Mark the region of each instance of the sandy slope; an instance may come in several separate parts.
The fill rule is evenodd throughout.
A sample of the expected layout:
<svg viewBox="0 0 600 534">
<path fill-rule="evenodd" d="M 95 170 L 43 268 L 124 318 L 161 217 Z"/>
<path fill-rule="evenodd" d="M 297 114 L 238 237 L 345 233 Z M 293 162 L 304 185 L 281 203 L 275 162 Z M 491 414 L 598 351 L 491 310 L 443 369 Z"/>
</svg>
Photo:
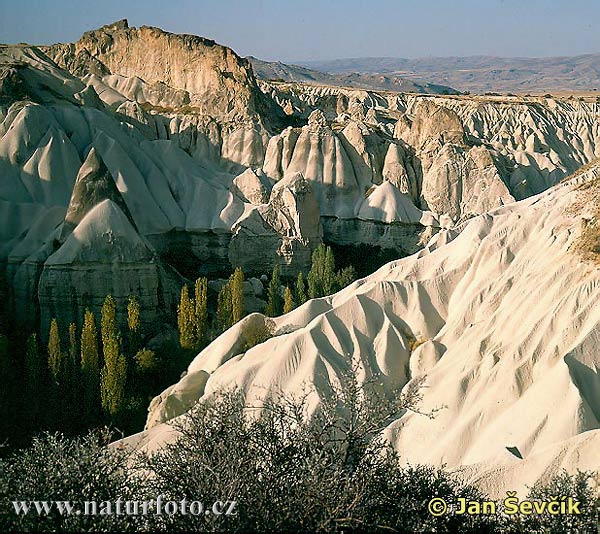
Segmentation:
<svg viewBox="0 0 600 534">
<path fill-rule="evenodd" d="M 422 409 L 442 408 L 433 419 L 407 412 L 384 431 L 406 462 L 427 462 L 464 470 L 468 477 L 495 493 L 508 489 L 524 490 L 525 485 L 561 467 L 598 468 L 600 397 L 598 342 L 600 335 L 600 309 L 596 306 L 600 291 L 600 275 L 593 252 L 581 252 L 585 225 L 594 224 L 594 206 L 600 196 L 600 167 L 592 167 L 587 172 L 538 196 L 494 210 L 469 221 L 461 232 L 444 230 L 423 252 L 392 263 L 330 298 L 312 301 L 275 321 L 280 334 L 244 353 L 239 352 L 245 326 L 262 318 L 255 314 L 223 334 L 193 361 L 185 378 L 154 400 L 149 417 L 150 430 L 132 439 L 158 447 L 170 426 L 160 423 L 184 412 L 198 400 L 233 384 L 242 388 L 250 398 L 259 398 L 271 391 L 301 392 L 310 384 L 315 390 L 310 402 L 318 403 L 318 396 L 355 363 L 359 364 L 359 380 L 380 372 L 388 389 L 426 375 Z M 409 338 L 425 341 L 411 353 Z"/>
</svg>

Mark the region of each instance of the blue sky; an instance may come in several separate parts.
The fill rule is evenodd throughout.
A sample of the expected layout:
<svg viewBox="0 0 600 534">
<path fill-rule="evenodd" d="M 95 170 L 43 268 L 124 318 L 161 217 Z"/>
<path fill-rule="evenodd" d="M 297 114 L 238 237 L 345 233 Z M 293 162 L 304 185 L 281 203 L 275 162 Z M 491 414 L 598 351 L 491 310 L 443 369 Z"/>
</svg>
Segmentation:
<svg viewBox="0 0 600 534">
<path fill-rule="evenodd" d="M 355 0 L 246 0 L 148 0 L 144 1 L 102 0 L 87 3 L 67 0 L 0 0 L 0 43 L 27 42 L 39 44 L 76 40 L 83 32 L 121 18 L 127 18 L 131 26 L 154 25 L 173 32 L 198 34 L 228 45 L 242 55 L 252 55 L 271 60 L 293 61 L 350 57 L 388 56 L 407 57 L 468 55 L 533 56 L 573 55 L 600 52 L 600 2 L 596 0 L 521 0 L 420 0 L 373 0 L 366 2 Z"/>
</svg>

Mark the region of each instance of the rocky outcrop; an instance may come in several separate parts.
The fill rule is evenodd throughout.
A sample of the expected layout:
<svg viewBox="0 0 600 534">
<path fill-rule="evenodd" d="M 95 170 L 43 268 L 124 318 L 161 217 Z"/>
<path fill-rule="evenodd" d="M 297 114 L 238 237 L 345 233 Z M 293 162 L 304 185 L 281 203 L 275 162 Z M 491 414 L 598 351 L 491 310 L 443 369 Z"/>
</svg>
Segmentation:
<svg viewBox="0 0 600 534">
<path fill-rule="evenodd" d="M 269 180 L 261 172 L 259 177 L 250 167 L 232 181 L 232 192 L 245 202 L 256 205 L 264 204 L 268 202 L 272 186 Z"/>
<path fill-rule="evenodd" d="M 319 205 L 310 182 L 299 173 L 293 173 L 282 179 L 273 187 L 268 203 L 254 208 L 236 223 L 232 229 L 233 233 L 229 251 L 229 257 L 232 265 L 243 267 L 244 271 L 261 273 L 270 272 L 275 264 L 280 265 L 282 274 L 288 276 L 296 275 L 300 270 L 307 271 L 310 267 L 312 252 L 322 241 Z"/>
<path fill-rule="evenodd" d="M 35 317 L 39 304 L 37 285 L 46 262 L 100 201 L 111 200 L 164 265 L 171 265 L 186 276 L 226 277 L 237 263 L 259 274 L 270 270 L 275 257 L 289 273 L 306 268 L 312 244 L 321 240 L 318 222 L 302 214 L 321 219 L 325 241 L 350 253 L 347 257 L 392 258 L 415 252 L 437 231 L 479 213 L 544 190 L 596 156 L 600 140 L 597 103 L 535 98 L 503 98 L 422 96 L 332 87 L 261 83 L 261 93 L 246 62 L 225 47 L 198 37 L 173 35 L 154 28 L 130 28 L 123 22 L 87 33 L 76 43 L 43 48 L 57 63 L 38 48 L 24 45 L 0 47 L 0 257 L 14 286 L 14 302 L 34 302 L 34 310 L 22 309 L 20 317 Z M 308 208 L 284 184 L 300 172 L 315 196 L 318 209 Z M 287 129 L 276 120 L 283 109 L 288 116 Z M 67 217 L 58 234 L 56 219 Z M 91 300 L 106 296 L 87 294 Z"/>
<path fill-rule="evenodd" d="M 347 130 L 353 122 L 350 132 L 367 131 L 367 136 L 383 139 L 383 147 L 370 143 L 368 161 L 361 157 L 373 178 L 373 183 L 378 184 L 381 176 L 391 181 L 414 199 L 416 207 L 450 215 L 456 220 L 538 193 L 557 183 L 580 166 L 599 156 L 600 136 L 600 103 L 588 101 L 562 100 L 538 97 L 489 97 L 467 96 L 455 97 L 423 96 L 365 91 L 343 88 L 261 82 L 262 89 L 295 117 L 308 117 L 313 111 L 321 109 L 330 123 L 334 124 L 334 133 Z M 293 138 L 286 144 L 285 131 L 281 139 L 273 138 L 265 154 L 265 173 L 276 176 L 278 167 L 285 167 L 294 154 Z M 344 145 L 350 156 L 362 153 L 360 136 L 351 135 L 357 142 Z M 366 175 L 358 157 L 352 157 L 353 172 L 361 177 Z M 304 172 L 309 179 L 323 175 L 325 171 Z M 324 157 L 311 159 L 318 165 L 330 165 Z M 337 170 L 348 173 L 347 166 Z M 284 148 L 292 155 L 283 155 Z M 384 153 L 382 164 L 381 149 Z"/>
<path fill-rule="evenodd" d="M 48 47 L 47 53 L 56 63 L 77 75 L 94 74 L 101 77 L 110 74 L 140 78 L 150 84 L 165 84 L 170 87 L 187 92 L 190 106 L 205 114 L 231 119 L 250 116 L 267 111 L 267 102 L 257 86 L 250 64 L 229 48 L 198 36 L 172 34 L 155 27 L 130 28 L 125 19 L 84 34 L 77 43 Z M 152 104 L 157 105 L 171 104 L 173 100 L 153 99 Z"/>
<path fill-rule="evenodd" d="M 145 331 L 164 320 L 163 314 L 175 308 L 178 296 L 178 289 L 165 275 L 155 254 L 137 232 L 119 206 L 113 200 L 105 199 L 90 210 L 58 249 L 44 263 L 38 286 L 41 325 L 44 329 L 52 318 L 58 318 L 62 326 L 66 326 L 71 322 L 80 323 L 87 307 L 98 315 L 106 295 L 113 295 L 120 313 L 119 319 L 124 323 L 128 297 L 135 296 L 140 300 Z"/>
<path fill-rule="evenodd" d="M 364 192 L 372 185 L 363 173 L 356 174 L 352 161 L 345 148 L 340 136 L 331 129 L 323 113 L 317 110 L 310 115 L 307 125 L 299 129 L 288 128 L 279 135 L 271 138 L 265 159 L 264 172 L 270 177 L 276 180 L 287 174 L 300 173 L 311 183 L 319 202 L 322 216 L 336 216 L 342 218 L 354 217 L 357 204 L 364 198 Z"/>
<path fill-rule="evenodd" d="M 76 179 L 59 240 L 62 244 L 75 228 L 83 219 L 87 213 L 104 200 L 110 200 L 119 207 L 122 213 L 126 215 L 129 221 L 134 224 L 128 209 L 108 169 L 94 148 L 92 148 L 80 169 Z"/>
</svg>

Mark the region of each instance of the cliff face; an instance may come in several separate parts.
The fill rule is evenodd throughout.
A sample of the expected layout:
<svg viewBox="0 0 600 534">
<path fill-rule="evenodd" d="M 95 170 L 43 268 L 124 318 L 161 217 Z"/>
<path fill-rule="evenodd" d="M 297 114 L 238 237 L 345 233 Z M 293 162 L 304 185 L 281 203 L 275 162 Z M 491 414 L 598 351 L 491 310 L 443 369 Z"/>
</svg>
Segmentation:
<svg viewBox="0 0 600 534">
<path fill-rule="evenodd" d="M 600 104 L 595 101 L 564 100 L 538 97 L 499 97 L 410 95 L 298 84 L 260 82 L 262 88 L 291 116 L 305 119 L 314 127 L 286 131 L 272 138 L 266 153 L 264 167 L 266 173 L 274 177 L 301 170 L 307 179 L 318 182 L 317 190 L 335 185 L 335 192 L 321 200 L 324 215 L 347 217 L 348 201 L 336 202 L 335 197 L 342 198 L 345 191 L 357 199 L 358 192 L 387 180 L 411 197 L 416 207 L 460 220 L 498 206 L 541 192 L 600 155 Z M 317 126 L 310 116 L 319 112 L 324 118 Z"/>
<path fill-rule="evenodd" d="M 163 85 L 186 92 L 187 98 L 177 101 L 168 98 L 156 99 L 153 104 L 168 107 L 186 104 L 196 112 L 228 120 L 250 118 L 269 111 L 267 100 L 258 88 L 250 63 L 229 48 L 198 36 L 173 34 L 154 27 L 129 28 L 126 19 L 84 34 L 76 43 L 52 46 L 47 49 L 48 55 L 62 67 L 80 77 L 90 74 L 101 76 L 112 74 L 132 78 L 140 78 L 150 85 Z"/>
</svg>

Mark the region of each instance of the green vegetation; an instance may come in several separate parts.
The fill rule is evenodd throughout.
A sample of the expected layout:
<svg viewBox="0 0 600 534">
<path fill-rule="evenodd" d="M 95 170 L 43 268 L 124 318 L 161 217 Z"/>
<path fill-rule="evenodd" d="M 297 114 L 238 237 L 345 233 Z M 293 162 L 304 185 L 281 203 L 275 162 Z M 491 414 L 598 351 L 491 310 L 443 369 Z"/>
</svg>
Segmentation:
<svg viewBox="0 0 600 534">
<path fill-rule="evenodd" d="M 106 298 L 101 311 L 101 334 L 103 346 L 103 354 L 104 366 L 101 371 L 101 382 L 100 386 L 102 407 L 111 420 L 115 421 L 124 408 L 125 398 L 125 389 L 127 377 L 127 361 L 121 352 L 119 336 L 116 327 L 116 305 L 114 299 L 109 294 Z"/>
<path fill-rule="evenodd" d="M 198 348 L 205 344 L 208 337 L 207 329 L 208 325 L 208 282 L 206 278 L 198 278 L 195 283 L 195 320 L 196 342 Z"/>
<path fill-rule="evenodd" d="M 217 327 L 219 332 L 222 332 L 229 328 L 233 324 L 232 319 L 232 302 L 231 285 L 228 280 L 222 287 L 218 294 L 217 303 Z"/>
<path fill-rule="evenodd" d="M 354 281 L 356 274 L 353 267 L 347 267 L 337 272 L 335 270 L 335 261 L 332 249 L 328 246 L 322 244 L 313 251 L 311 269 L 308 275 L 308 295 L 311 299 L 323 297 L 336 292 Z M 297 294 L 300 294 L 300 288 L 297 287 Z"/>
<path fill-rule="evenodd" d="M 294 303 L 292 291 L 290 289 L 287 285 L 284 293 L 283 312 L 284 313 L 288 313 L 294 309 L 295 307 L 295 303 Z"/>
<path fill-rule="evenodd" d="M 189 290 L 187 285 L 184 285 L 181 290 L 180 303 L 178 309 L 178 322 L 180 346 L 184 349 L 193 349 L 196 343 L 195 328 L 195 306 L 189 296 Z"/>
<path fill-rule="evenodd" d="M 127 308 L 127 313 L 129 336 L 128 340 L 129 346 L 129 352 L 134 353 L 139 350 L 141 335 L 140 302 L 135 296 L 129 297 Z"/>
<path fill-rule="evenodd" d="M 241 268 L 237 267 L 229 281 L 231 294 L 231 304 L 232 312 L 231 323 L 234 324 L 241 320 L 244 315 L 245 307 L 243 290 L 244 276 Z"/>
<path fill-rule="evenodd" d="M 306 287 L 303 274 L 302 272 L 299 272 L 297 278 L 295 288 L 295 299 L 296 305 L 300 306 L 308 300 L 308 296 L 306 292 Z"/>
<path fill-rule="evenodd" d="M 94 316 L 91 311 L 86 310 L 84 320 L 81 337 L 81 371 L 83 391 L 83 407 L 86 420 L 94 422 L 98 414 L 98 409 L 99 401 L 100 363 L 98 347 L 97 333 Z"/>
<path fill-rule="evenodd" d="M 48 352 L 48 365 L 54 382 L 58 384 L 62 383 L 64 366 L 63 355 L 61 348 L 61 343 L 58 325 L 56 319 L 52 319 L 49 333 Z"/>
<path fill-rule="evenodd" d="M 117 427 L 126 434 L 139 431 L 144 424 L 148 404 L 152 398 L 178 379 L 194 357 L 216 336 L 242 319 L 247 314 L 243 270 L 238 266 L 223 285 L 213 303 L 209 295 L 208 280 L 202 277 L 195 280 L 192 293 L 189 285 L 184 285 L 181 291 L 176 320 L 178 335 L 174 338 L 168 325 L 158 336 L 143 332 L 144 312 L 139 298 L 132 295 L 121 305 L 109 294 L 97 316 L 87 308 L 82 318 L 62 327 L 56 318 L 42 328 L 41 333 L 0 335 L 0 370 L 7 386 L 0 391 L 0 403 L 8 414 L 0 431 L 0 444 L 6 439 L 11 447 L 27 445 L 34 434 L 43 430 L 60 430 L 70 434 L 80 434 L 90 428 L 105 424 Z M 281 277 L 280 268 L 276 264 L 266 291 L 266 314 L 272 316 L 287 313 L 308 300 L 308 285 L 304 272 L 292 280 Z M 310 279 L 318 294 L 329 289 L 336 290 L 353 280 L 353 271 L 348 268 L 336 273 L 332 249 L 322 246 L 313 255 Z M 273 337 L 275 331 L 274 322 L 261 319 L 247 324 L 242 334 L 244 351 Z M 325 283 L 317 280 L 317 273 L 325 274 Z M 152 350 L 144 346 L 145 341 L 153 340 Z M 0 326 L 5 323 L 0 313 Z M 49 340 L 42 345 L 39 338 Z M 7 451 L 0 449 L 0 456 Z"/>
<path fill-rule="evenodd" d="M 418 387 L 391 400 L 375 393 L 369 384 L 361 385 L 349 375 L 324 401 L 320 410 L 309 420 L 307 398 L 265 398 L 259 408 L 247 405 L 241 392 L 229 391 L 196 406 L 178 423 L 179 437 L 151 455 L 119 447 L 106 447 L 111 435 L 96 432 L 76 439 L 50 434 L 34 439 L 32 445 L 0 461 L 0 529 L 4 532 L 205 532 L 437 532 L 492 533 L 595 532 L 598 500 L 591 473 L 560 474 L 545 485 L 535 485 L 530 494 L 530 499 L 572 496 L 581 502 L 581 516 L 524 515 L 508 518 L 502 515 L 445 514 L 437 518 L 428 512 L 428 502 L 435 497 L 454 504 L 459 498 L 482 501 L 487 496 L 445 471 L 427 466 L 401 466 L 398 454 L 379 436 L 389 419 L 404 410 L 417 409 L 421 398 Z M 16 515 L 10 500 L 37 500 L 43 495 L 46 500 L 67 501 L 95 500 L 100 501 L 139 501 L 164 496 L 164 502 L 187 500 L 187 505 L 203 496 L 235 504 L 230 513 L 207 516 L 187 513 L 134 515 L 100 514 L 93 516 L 60 513 L 56 507 L 48 516 L 35 513 Z"/>
</svg>

